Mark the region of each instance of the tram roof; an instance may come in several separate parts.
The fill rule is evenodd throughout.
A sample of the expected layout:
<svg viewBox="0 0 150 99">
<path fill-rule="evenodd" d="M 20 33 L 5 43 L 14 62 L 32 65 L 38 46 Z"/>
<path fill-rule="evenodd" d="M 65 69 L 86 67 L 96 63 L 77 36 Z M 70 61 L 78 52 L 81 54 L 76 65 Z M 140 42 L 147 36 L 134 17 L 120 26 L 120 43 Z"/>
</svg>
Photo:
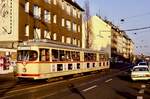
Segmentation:
<svg viewBox="0 0 150 99">
<path fill-rule="evenodd" d="M 38 41 L 29 41 L 25 42 L 21 43 L 20 42 L 19 47 L 30 46 L 35 46 L 46 47 L 59 48 L 66 49 L 75 50 L 89 52 L 95 52 L 104 53 L 104 52 L 96 50 L 89 49 L 85 48 L 80 48 L 80 47 L 69 44 L 61 43 L 52 41 L 48 42 Z"/>
</svg>

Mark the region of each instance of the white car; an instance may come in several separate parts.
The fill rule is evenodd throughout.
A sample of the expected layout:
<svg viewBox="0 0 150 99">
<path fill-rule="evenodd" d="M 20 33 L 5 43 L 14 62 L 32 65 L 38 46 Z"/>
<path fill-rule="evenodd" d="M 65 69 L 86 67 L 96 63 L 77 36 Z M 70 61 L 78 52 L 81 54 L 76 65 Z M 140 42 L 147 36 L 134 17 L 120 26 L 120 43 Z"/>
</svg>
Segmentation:
<svg viewBox="0 0 150 99">
<path fill-rule="evenodd" d="M 138 80 L 149 80 L 150 78 L 150 71 L 148 67 L 149 66 L 144 66 L 140 65 L 138 66 L 134 66 L 132 70 L 131 71 L 131 78 L 133 81 Z"/>
<path fill-rule="evenodd" d="M 138 65 L 147 65 L 148 66 L 147 62 L 139 62 Z"/>
</svg>

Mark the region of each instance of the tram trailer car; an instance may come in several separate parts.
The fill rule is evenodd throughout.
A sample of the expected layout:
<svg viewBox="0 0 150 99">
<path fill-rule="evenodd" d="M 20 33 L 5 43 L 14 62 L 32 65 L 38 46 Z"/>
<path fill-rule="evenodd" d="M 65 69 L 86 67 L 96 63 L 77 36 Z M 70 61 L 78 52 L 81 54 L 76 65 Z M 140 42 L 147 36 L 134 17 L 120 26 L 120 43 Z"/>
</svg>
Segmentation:
<svg viewBox="0 0 150 99">
<path fill-rule="evenodd" d="M 21 78 L 30 78 L 35 80 L 38 79 L 46 79 L 50 78 L 63 76 L 67 75 L 76 74 L 87 72 L 95 71 L 99 70 L 108 69 L 110 64 L 108 59 L 108 55 L 104 53 L 98 52 L 100 51 L 95 51 L 87 49 L 83 49 L 81 48 L 68 46 L 64 45 L 56 44 L 52 44 L 41 42 L 27 42 L 29 43 L 24 43 L 19 45 L 18 47 L 17 54 L 17 66 L 15 72 L 16 70 L 16 77 Z"/>
</svg>

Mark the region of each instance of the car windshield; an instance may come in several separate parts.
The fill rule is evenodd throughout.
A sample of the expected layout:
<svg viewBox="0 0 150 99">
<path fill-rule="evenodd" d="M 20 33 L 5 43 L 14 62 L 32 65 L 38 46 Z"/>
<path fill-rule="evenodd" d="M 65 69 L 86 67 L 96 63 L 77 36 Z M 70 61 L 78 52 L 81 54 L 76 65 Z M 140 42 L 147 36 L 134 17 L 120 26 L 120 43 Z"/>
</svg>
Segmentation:
<svg viewBox="0 0 150 99">
<path fill-rule="evenodd" d="M 148 71 L 148 68 L 142 67 L 137 67 L 139 68 L 135 68 L 132 70 L 137 72 L 140 71 Z"/>
<path fill-rule="evenodd" d="M 145 63 L 139 63 L 139 65 L 148 65 Z"/>
</svg>

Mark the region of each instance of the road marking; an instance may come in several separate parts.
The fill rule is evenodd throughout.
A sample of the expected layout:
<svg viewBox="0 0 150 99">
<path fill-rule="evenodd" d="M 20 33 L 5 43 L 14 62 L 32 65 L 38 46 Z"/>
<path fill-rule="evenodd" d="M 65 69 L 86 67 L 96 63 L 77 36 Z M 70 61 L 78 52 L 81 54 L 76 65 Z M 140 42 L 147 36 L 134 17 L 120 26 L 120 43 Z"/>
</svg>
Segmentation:
<svg viewBox="0 0 150 99">
<path fill-rule="evenodd" d="M 58 94 L 62 92 L 64 92 L 68 90 L 69 89 L 63 89 L 65 90 L 61 90 L 57 92 L 52 93 L 47 95 L 41 96 L 38 98 L 36 99 L 44 99 L 51 96 Z"/>
<path fill-rule="evenodd" d="M 146 85 L 142 84 L 141 86 L 142 90 L 141 88 L 138 93 L 140 94 L 144 94 L 144 90 L 146 87 Z M 139 95 L 138 97 L 137 95 L 137 99 L 143 99 L 143 96 Z"/>
<path fill-rule="evenodd" d="M 95 86 L 92 86 L 86 89 L 82 90 L 84 92 L 88 91 L 97 87 L 97 85 L 93 85 Z"/>
<path fill-rule="evenodd" d="M 143 96 L 137 96 L 137 99 L 143 99 Z"/>
<path fill-rule="evenodd" d="M 141 87 L 142 88 L 146 88 L 146 85 L 142 84 Z"/>
<path fill-rule="evenodd" d="M 47 95 L 41 96 L 38 98 L 36 99 L 42 99 L 55 95 L 59 93 L 57 92 L 55 92 Z"/>
<path fill-rule="evenodd" d="M 98 79 L 88 82 L 90 84 L 91 83 L 93 83 L 100 80 Z"/>
<path fill-rule="evenodd" d="M 142 89 L 137 93 L 142 94 L 144 93 L 144 89 Z"/>
<path fill-rule="evenodd" d="M 107 83 L 113 80 L 111 79 L 109 79 L 105 81 Z"/>
<path fill-rule="evenodd" d="M 83 86 L 87 85 L 87 83 L 83 83 L 78 86 Z"/>
<path fill-rule="evenodd" d="M 66 80 L 57 82 L 53 83 L 50 83 L 42 85 L 35 86 L 27 88 L 14 90 L 7 92 L 8 94 L 13 93 L 15 93 L 21 91 L 29 90 L 33 90 L 37 88 L 40 88 L 45 87 L 51 85 L 56 85 L 54 84 L 65 82 Z M 124 71 L 120 71 L 116 73 L 114 73 L 111 75 L 107 75 L 108 78 L 113 77 L 123 72 Z M 89 76 L 84 76 L 71 79 L 68 80 L 70 81 L 78 79 L 88 77 L 93 75 L 87 75 Z M 92 82 L 100 81 L 103 79 L 101 78 L 98 79 Z M 85 83 L 78 86 L 86 85 L 89 83 Z M 106 81 L 104 82 L 108 82 L 112 80 L 113 79 L 110 79 Z M 127 68 L 121 68 L 121 70 L 125 69 L 124 70 Z M 7 97 L 11 96 L 10 94 L 9 96 L 5 96 Z M 51 93 L 54 94 L 56 93 Z M 97 87 L 97 86 L 96 85 L 96 87 Z"/>
<path fill-rule="evenodd" d="M 60 82 L 49 83 L 41 85 L 29 87 L 22 89 L 18 89 L 7 92 L 8 94 L 13 93 L 19 92 L 19 91 L 32 90 L 39 88 L 46 87 L 46 86 L 55 85 L 66 81 L 58 81 Z"/>
</svg>

